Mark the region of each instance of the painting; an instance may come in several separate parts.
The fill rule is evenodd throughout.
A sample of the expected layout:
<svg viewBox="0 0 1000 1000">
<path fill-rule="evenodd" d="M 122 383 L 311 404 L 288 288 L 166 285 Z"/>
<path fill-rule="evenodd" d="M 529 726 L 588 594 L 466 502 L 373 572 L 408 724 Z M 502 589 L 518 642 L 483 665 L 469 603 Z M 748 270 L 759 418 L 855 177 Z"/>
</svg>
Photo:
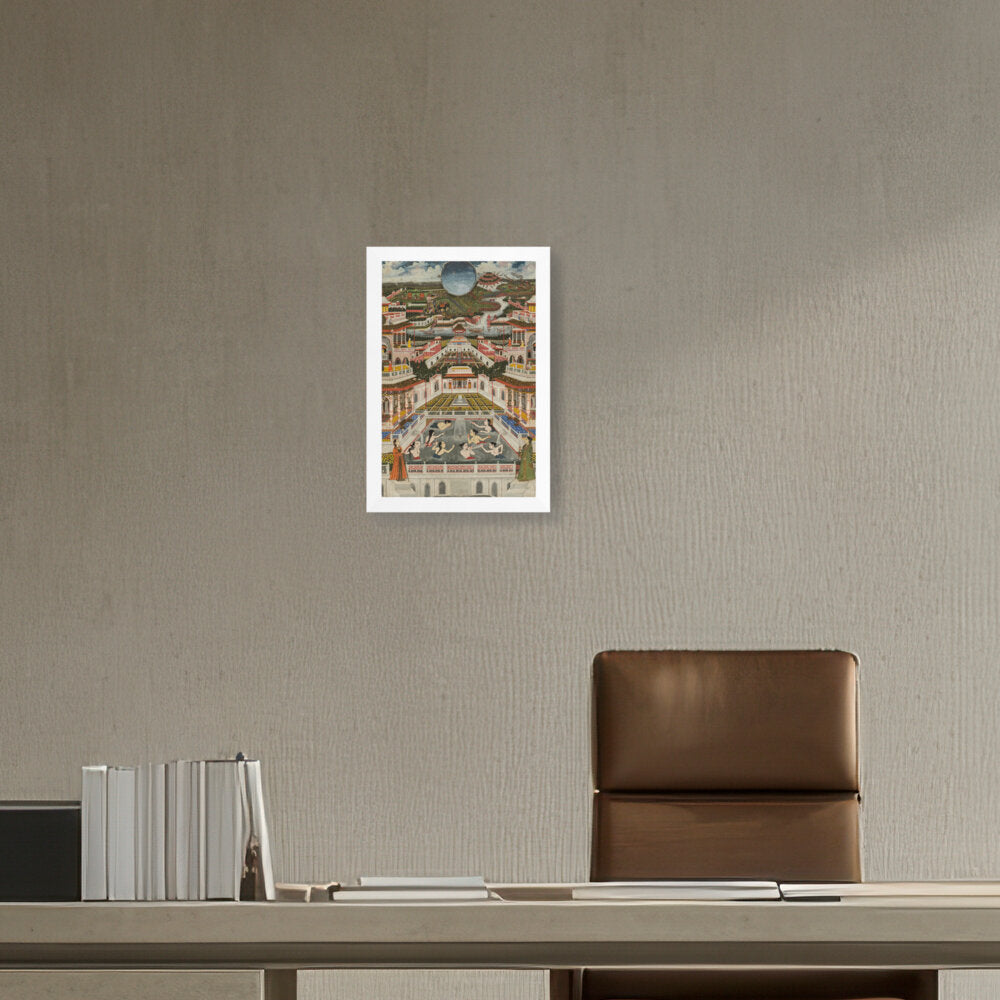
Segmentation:
<svg viewBox="0 0 1000 1000">
<path fill-rule="evenodd" d="M 545 512 L 549 507 L 549 247 L 369 247 L 367 265 L 367 510 L 383 512 Z"/>
</svg>

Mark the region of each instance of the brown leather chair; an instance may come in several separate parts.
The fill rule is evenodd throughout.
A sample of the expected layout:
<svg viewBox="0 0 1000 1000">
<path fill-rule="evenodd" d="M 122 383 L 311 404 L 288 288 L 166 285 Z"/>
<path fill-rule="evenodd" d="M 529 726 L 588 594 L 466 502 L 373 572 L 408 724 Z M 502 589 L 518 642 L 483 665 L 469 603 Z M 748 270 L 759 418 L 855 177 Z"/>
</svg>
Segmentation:
<svg viewBox="0 0 1000 1000">
<path fill-rule="evenodd" d="M 860 881 L 858 756 L 857 751 L 857 661 L 852 654 L 833 651 L 776 651 L 762 652 L 616 651 L 599 653 L 594 662 L 593 738 L 595 787 L 592 835 L 591 879 L 595 881 L 685 878 L 737 878 L 788 881 Z M 937 996 L 937 971 L 792 970 L 664 971 L 601 970 L 555 970 L 551 976 L 552 1000 L 691 1000 L 934 1000 Z"/>
</svg>

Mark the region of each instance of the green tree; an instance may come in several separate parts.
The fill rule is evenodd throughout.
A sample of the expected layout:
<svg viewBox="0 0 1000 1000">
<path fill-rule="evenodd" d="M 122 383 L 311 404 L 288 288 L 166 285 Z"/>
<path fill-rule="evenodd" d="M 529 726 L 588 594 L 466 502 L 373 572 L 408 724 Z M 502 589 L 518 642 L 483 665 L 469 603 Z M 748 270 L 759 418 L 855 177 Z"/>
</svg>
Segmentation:
<svg viewBox="0 0 1000 1000">
<path fill-rule="evenodd" d="M 414 376 L 426 381 L 431 377 L 431 372 L 425 360 L 413 360 L 411 362 L 411 366 Z"/>
<path fill-rule="evenodd" d="M 519 463 L 516 477 L 517 481 L 531 481 L 535 479 L 534 457 L 531 440 L 529 438 L 522 447 L 519 454 Z"/>
</svg>

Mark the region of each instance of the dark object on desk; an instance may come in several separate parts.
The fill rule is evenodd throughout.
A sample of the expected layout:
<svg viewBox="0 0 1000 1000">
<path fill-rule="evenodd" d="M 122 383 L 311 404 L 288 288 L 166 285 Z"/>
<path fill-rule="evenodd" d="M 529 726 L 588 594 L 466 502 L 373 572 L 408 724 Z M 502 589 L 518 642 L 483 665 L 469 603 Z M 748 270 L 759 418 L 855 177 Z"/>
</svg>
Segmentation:
<svg viewBox="0 0 1000 1000">
<path fill-rule="evenodd" d="M 652 879 L 774 879 L 780 881 L 856 882 L 861 878 L 858 817 L 857 660 L 849 653 L 834 651 L 614 651 L 597 654 L 593 670 L 593 742 L 595 783 L 591 864 L 592 881 Z M 552 1000 L 612 1000 L 623 996 L 643 1000 L 876 1000 L 934 1000 L 937 995 L 937 972 L 924 970 L 886 973 L 819 970 L 750 970 L 724 973 L 680 971 L 640 972 L 610 969 L 554 971 L 551 976 Z"/>
<path fill-rule="evenodd" d="M 0 902 L 19 902 L 75 901 L 80 899 L 80 804 L 76 802 L 0 802 Z"/>
</svg>

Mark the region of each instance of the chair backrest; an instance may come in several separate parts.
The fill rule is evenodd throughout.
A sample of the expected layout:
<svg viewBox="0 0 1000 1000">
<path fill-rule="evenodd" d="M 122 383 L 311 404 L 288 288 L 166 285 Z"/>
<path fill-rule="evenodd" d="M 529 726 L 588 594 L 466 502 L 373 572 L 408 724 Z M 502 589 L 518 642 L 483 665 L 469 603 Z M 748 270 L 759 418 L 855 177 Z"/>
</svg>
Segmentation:
<svg viewBox="0 0 1000 1000">
<path fill-rule="evenodd" d="M 793 881 L 855 881 L 860 879 L 857 725 L 857 661 L 852 654 L 834 651 L 613 651 L 600 653 L 594 660 L 594 767 L 595 785 L 591 877 L 594 881 L 654 878 L 751 878 Z"/>
</svg>

